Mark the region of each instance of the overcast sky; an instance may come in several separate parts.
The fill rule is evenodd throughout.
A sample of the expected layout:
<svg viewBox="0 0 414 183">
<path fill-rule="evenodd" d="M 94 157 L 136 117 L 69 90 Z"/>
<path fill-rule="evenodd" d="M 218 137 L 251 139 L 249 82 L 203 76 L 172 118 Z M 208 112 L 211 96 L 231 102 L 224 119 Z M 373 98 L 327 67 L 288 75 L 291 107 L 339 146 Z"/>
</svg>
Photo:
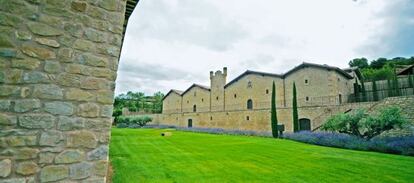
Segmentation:
<svg viewBox="0 0 414 183">
<path fill-rule="evenodd" d="M 276 73 L 282 73 L 303 62 L 309 62 L 332 65 L 339 67 L 347 67 L 348 60 L 358 57 L 365 57 L 369 59 L 374 59 L 381 57 L 393 58 L 399 56 L 407 57 L 414 55 L 414 0 L 141 0 L 130 18 L 121 55 L 116 88 L 116 95 L 128 91 L 142 91 L 149 95 L 159 91 L 166 93 L 171 89 L 184 90 L 193 83 L 209 85 L 209 71 L 228 67 L 228 81 L 236 77 L 247 69 L 252 70 Z"/>
</svg>

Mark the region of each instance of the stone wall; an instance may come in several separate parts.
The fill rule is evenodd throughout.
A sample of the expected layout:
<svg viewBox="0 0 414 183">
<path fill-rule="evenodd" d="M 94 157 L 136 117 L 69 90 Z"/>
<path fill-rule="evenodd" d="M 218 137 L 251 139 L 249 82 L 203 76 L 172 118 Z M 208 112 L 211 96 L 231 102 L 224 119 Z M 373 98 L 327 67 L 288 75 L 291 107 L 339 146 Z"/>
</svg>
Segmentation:
<svg viewBox="0 0 414 183">
<path fill-rule="evenodd" d="M 113 94 L 122 36 L 125 7 L 125 0 L 0 0 L 0 182 L 52 182 L 57 181 L 80 182 L 105 182 L 108 163 L 108 147 L 112 117 Z"/>
</svg>

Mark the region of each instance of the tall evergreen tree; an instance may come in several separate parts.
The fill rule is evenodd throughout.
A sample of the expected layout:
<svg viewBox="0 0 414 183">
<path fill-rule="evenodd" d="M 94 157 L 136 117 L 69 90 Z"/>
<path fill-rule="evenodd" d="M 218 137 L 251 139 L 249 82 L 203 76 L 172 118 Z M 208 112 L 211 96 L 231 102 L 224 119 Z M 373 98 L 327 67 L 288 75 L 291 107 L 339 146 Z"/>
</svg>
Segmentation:
<svg viewBox="0 0 414 183">
<path fill-rule="evenodd" d="M 276 107 L 276 95 L 275 82 L 273 81 L 272 89 L 271 104 L 271 120 L 272 134 L 274 138 L 278 138 L 278 123 Z"/>
<path fill-rule="evenodd" d="M 297 99 L 297 94 L 295 82 L 293 84 L 293 95 L 292 104 L 293 124 L 293 128 L 294 132 L 300 131 L 299 130 L 299 123 L 298 116 Z"/>
<path fill-rule="evenodd" d="M 374 101 L 378 101 L 379 100 L 377 88 L 376 82 L 374 79 L 372 82 L 372 87 L 373 99 Z"/>
</svg>

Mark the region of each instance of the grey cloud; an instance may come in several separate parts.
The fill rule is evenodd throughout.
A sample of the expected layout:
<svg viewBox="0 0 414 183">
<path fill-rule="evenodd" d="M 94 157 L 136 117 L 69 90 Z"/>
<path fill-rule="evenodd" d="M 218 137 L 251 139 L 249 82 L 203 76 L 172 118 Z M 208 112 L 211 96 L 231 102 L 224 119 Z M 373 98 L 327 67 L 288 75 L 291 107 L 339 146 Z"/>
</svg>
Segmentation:
<svg viewBox="0 0 414 183">
<path fill-rule="evenodd" d="M 272 55 L 262 54 L 258 54 L 260 55 L 256 55 L 254 58 L 248 59 L 242 62 L 241 65 L 247 68 L 251 69 L 260 68 L 258 67 L 268 65 L 272 62 L 275 61 L 274 57 Z"/>
<path fill-rule="evenodd" d="M 142 62 L 138 61 L 134 63 L 136 64 L 130 64 L 134 62 L 129 61 L 128 64 L 121 64 L 120 63 L 119 70 L 123 75 L 133 78 L 138 78 L 155 81 L 154 80 L 160 81 L 171 80 L 181 80 L 192 79 L 197 78 L 197 76 L 188 72 L 187 72 L 173 68 L 162 66 L 164 65 L 152 64 L 151 64 L 147 62 Z M 121 62 L 122 63 L 122 59 Z"/>
<path fill-rule="evenodd" d="M 378 55 L 378 53 L 383 53 L 385 57 L 406 56 L 412 56 L 414 53 L 414 4 L 412 0 L 397 0 L 395 1 L 389 1 L 387 6 L 384 11 L 379 14 L 378 13 L 378 17 L 384 19 L 382 30 L 379 30 L 379 35 L 370 38 L 371 42 L 367 45 L 363 45 L 358 52 L 367 53 L 374 55 Z"/>
<path fill-rule="evenodd" d="M 149 1 L 145 1 L 140 10 L 139 6 L 136 11 L 143 11 L 140 13 L 143 17 L 139 17 L 135 24 L 131 24 L 127 31 L 131 32 L 135 32 L 138 34 L 130 36 L 155 39 L 168 42 L 182 42 L 187 44 L 191 44 L 207 48 L 216 51 L 225 51 L 232 48 L 237 42 L 247 37 L 247 33 L 242 29 L 244 28 L 234 20 L 232 20 L 223 15 L 216 7 L 203 0 L 178 0 L 176 6 L 168 6 L 167 0 L 153 0 Z"/>
</svg>

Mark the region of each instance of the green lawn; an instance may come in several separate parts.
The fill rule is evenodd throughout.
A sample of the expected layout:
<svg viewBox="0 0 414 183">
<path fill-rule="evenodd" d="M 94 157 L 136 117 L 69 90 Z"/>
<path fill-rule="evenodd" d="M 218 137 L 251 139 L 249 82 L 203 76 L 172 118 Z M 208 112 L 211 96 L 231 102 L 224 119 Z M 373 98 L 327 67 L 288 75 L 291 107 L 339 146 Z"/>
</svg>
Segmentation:
<svg viewBox="0 0 414 183">
<path fill-rule="evenodd" d="M 388 182 L 414 182 L 414 158 L 405 156 L 347 150 L 305 144 L 287 140 L 277 140 L 269 138 L 237 136 L 219 135 L 174 131 L 172 137 L 161 137 L 160 133 L 168 130 L 152 129 L 112 129 L 112 135 L 110 147 L 110 157 L 114 170 L 114 182 L 202 182 Z"/>
</svg>

